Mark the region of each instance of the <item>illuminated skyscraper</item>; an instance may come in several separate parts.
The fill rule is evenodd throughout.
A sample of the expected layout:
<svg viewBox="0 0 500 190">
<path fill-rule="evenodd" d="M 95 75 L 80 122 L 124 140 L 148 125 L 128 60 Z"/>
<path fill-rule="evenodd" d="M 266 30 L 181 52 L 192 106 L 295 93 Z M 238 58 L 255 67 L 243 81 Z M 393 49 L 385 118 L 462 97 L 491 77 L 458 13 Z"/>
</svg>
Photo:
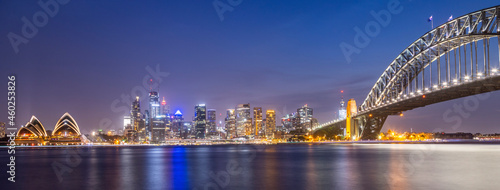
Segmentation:
<svg viewBox="0 0 500 190">
<path fill-rule="evenodd" d="M 160 113 L 163 115 L 165 115 L 170 116 L 171 112 L 170 114 L 170 107 L 165 100 L 164 96 L 163 99 L 161 102 L 161 109 Z"/>
<path fill-rule="evenodd" d="M 215 138 L 216 136 L 218 137 L 217 133 L 216 118 L 216 110 L 214 109 L 208 109 L 207 112 L 207 128 L 208 136 Z"/>
<path fill-rule="evenodd" d="M 250 104 L 239 104 L 236 108 L 236 114 L 235 112 L 236 118 L 236 136 L 241 137 L 252 134 L 252 121 L 250 109 Z"/>
<path fill-rule="evenodd" d="M 131 109 L 131 113 L 130 117 L 128 117 L 130 124 L 131 127 L 128 129 L 124 129 L 129 137 L 130 137 L 129 140 L 133 139 L 133 141 L 140 141 L 145 139 L 146 133 L 143 123 L 144 122 L 141 115 L 140 102 L 138 95 L 135 100 L 132 102 Z"/>
<path fill-rule="evenodd" d="M 340 103 L 339 116 L 339 118 L 337 118 L 341 120 L 346 119 L 347 113 L 344 100 L 343 99 L 343 95 Z"/>
<path fill-rule="evenodd" d="M 150 118 L 156 118 L 161 114 L 160 111 L 160 105 L 158 92 L 152 91 L 149 94 L 149 108 Z"/>
<path fill-rule="evenodd" d="M 233 109 L 227 109 L 226 115 L 225 122 L 226 138 L 229 139 L 236 137 L 235 124 L 236 123 L 235 116 L 235 110 Z"/>
<path fill-rule="evenodd" d="M 301 133 L 305 133 L 310 129 L 312 129 L 312 123 L 311 123 L 313 115 L 313 110 L 314 109 L 310 108 L 307 104 L 302 107 L 297 109 L 297 116 L 299 119 L 300 124 L 297 127 L 296 125 L 296 130 Z"/>
<path fill-rule="evenodd" d="M 195 107 L 195 115 L 194 119 L 195 131 L 195 135 L 196 139 L 203 139 L 205 138 L 206 124 L 206 105 L 204 104 L 200 104 L 196 106 Z"/>
<path fill-rule="evenodd" d="M 267 138 L 273 138 L 273 134 L 275 130 L 276 126 L 276 118 L 275 111 L 273 110 L 267 110 L 266 113 L 266 120 L 265 129 L 266 133 L 265 134 Z"/>
<path fill-rule="evenodd" d="M 263 137 L 265 133 L 262 129 L 262 108 L 260 107 L 254 107 L 253 112 L 253 131 L 254 131 L 253 133 L 257 139 L 258 138 Z"/>
<path fill-rule="evenodd" d="M 282 127 L 284 131 L 288 133 L 289 132 L 295 130 L 294 126 L 294 122 L 296 117 L 295 118 L 296 113 L 291 113 L 293 114 L 288 114 L 284 116 L 283 116 L 281 121 L 282 123 Z"/>
</svg>

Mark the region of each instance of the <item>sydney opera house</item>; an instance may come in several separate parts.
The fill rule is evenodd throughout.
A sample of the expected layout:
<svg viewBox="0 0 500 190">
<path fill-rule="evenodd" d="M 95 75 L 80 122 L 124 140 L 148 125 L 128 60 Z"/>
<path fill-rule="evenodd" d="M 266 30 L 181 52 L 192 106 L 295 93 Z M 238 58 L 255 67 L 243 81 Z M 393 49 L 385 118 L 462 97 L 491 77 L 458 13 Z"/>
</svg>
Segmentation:
<svg viewBox="0 0 500 190">
<path fill-rule="evenodd" d="M 78 145 L 82 144 L 82 136 L 79 128 L 77 123 L 69 113 L 65 113 L 57 122 L 53 130 L 46 130 L 40 121 L 34 116 L 32 116 L 29 122 L 25 126 L 21 127 L 17 133 L 16 138 L 16 143 L 20 145 Z"/>
</svg>

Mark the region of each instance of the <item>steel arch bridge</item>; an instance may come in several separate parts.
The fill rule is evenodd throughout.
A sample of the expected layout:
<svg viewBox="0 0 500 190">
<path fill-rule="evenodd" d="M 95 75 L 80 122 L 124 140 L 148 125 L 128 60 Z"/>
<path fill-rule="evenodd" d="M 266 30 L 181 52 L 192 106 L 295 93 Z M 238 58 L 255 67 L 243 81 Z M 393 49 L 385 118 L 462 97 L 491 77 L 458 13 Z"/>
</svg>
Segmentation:
<svg viewBox="0 0 500 190">
<path fill-rule="evenodd" d="M 352 116 L 355 134 L 357 139 L 376 139 L 387 117 L 396 114 L 419 107 L 462 97 L 493 91 L 500 89 L 500 74 L 499 70 L 500 59 L 491 64 L 490 57 L 500 57 L 500 6 L 495 6 L 464 15 L 447 22 L 431 30 L 412 43 L 394 59 L 376 82 L 359 108 L 357 113 Z M 346 125 L 346 120 L 336 120 L 317 126 L 314 130 L 315 134 L 333 127 L 342 127 Z M 498 47 L 490 51 L 490 41 L 496 39 Z"/>
</svg>

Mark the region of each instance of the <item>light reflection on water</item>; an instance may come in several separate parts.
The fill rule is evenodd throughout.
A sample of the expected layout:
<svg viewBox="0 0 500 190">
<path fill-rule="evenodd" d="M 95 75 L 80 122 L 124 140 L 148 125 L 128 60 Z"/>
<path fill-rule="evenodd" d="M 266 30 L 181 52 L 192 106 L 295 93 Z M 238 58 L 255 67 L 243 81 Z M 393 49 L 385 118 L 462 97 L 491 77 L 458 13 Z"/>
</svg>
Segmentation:
<svg viewBox="0 0 500 190">
<path fill-rule="evenodd" d="M 490 144 L 327 144 L 318 145 L 299 144 L 283 145 L 236 145 L 202 146 L 150 147 L 94 147 L 78 151 L 81 161 L 78 165 L 72 166 L 65 163 L 69 152 L 75 149 L 69 148 L 16 149 L 16 185 L 22 184 L 22 189 L 194 189 L 203 189 L 207 187 L 216 187 L 222 189 L 497 189 L 500 185 L 498 178 L 500 171 L 500 145 Z M 229 162 L 235 163 L 242 172 L 232 175 L 228 175 L 227 184 L 221 184 L 211 174 L 227 174 Z M 52 165 L 55 161 L 65 164 L 71 169 L 62 176 L 62 182 L 59 181 Z M 6 181 L 7 175 L 3 171 L 1 185 L 14 186 Z M 6 151 L 1 152 L 0 160 L 8 160 Z"/>
</svg>

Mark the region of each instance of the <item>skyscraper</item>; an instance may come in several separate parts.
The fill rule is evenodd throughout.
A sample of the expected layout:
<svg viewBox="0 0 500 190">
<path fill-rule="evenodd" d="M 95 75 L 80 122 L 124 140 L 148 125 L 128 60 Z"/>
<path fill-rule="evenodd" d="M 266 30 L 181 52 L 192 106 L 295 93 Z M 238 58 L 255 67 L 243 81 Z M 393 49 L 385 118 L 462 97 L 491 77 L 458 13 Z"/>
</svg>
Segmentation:
<svg viewBox="0 0 500 190">
<path fill-rule="evenodd" d="M 182 128 L 183 130 L 183 123 L 184 119 L 182 114 L 180 110 L 177 110 L 174 114 L 172 121 L 172 129 L 173 138 L 181 138 L 181 134 L 183 133 Z"/>
<path fill-rule="evenodd" d="M 195 131 L 195 135 L 196 139 L 203 139 L 205 138 L 206 122 L 206 105 L 204 104 L 200 104 L 195 106 L 195 115 L 194 119 Z"/>
<path fill-rule="evenodd" d="M 273 138 L 273 134 L 275 130 L 276 126 L 276 118 L 275 111 L 273 110 L 267 110 L 266 113 L 266 122 L 265 126 L 266 126 L 265 130 L 266 132 L 265 134 L 267 138 Z"/>
<path fill-rule="evenodd" d="M 255 137 L 257 137 L 259 138 L 264 136 L 265 132 L 263 131 L 262 130 L 262 108 L 260 107 L 254 107 L 253 112 L 253 128 Z"/>
<path fill-rule="evenodd" d="M 155 143 L 160 143 L 165 142 L 165 133 L 166 127 L 165 116 L 161 114 L 161 109 L 159 100 L 159 96 L 158 92 L 152 90 L 149 94 L 149 131 L 151 135 L 151 141 Z"/>
<path fill-rule="evenodd" d="M 343 95 L 340 103 L 339 116 L 339 118 L 337 118 L 341 120 L 346 119 L 347 113 L 344 100 L 343 99 Z"/>
<path fill-rule="evenodd" d="M 239 104 L 236 108 L 236 114 L 235 112 L 236 118 L 236 136 L 241 137 L 247 135 L 251 135 L 252 133 L 252 121 L 250 109 L 250 104 Z"/>
<path fill-rule="evenodd" d="M 131 108 L 130 117 L 128 117 L 130 124 L 131 128 L 126 130 L 129 136 L 136 141 L 140 141 L 145 138 L 145 134 L 146 135 L 145 129 L 140 128 L 145 126 L 141 125 L 141 122 L 144 122 L 141 115 L 140 102 L 138 95 L 135 100 L 132 103 Z"/>
<path fill-rule="evenodd" d="M 313 114 L 313 110 L 314 109 L 310 108 L 307 104 L 302 107 L 297 109 L 297 115 L 299 119 L 300 125 L 296 127 L 298 131 L 298 132 L 305 133 L 310 129 L 312 129 L 312 122 L 311 124 Z"/>
<path fill-rule="evenodd" d="M 158 117 L 153 119 L 151 123 L 152 129 L 151 135 L 151 139 L 152 143 L 157 143 L 157 144 L 166 142 L 165 141 L 165 130 L 166 132 L 165 122 L 164 118 L 160 118 L 163 116 L 158 116 Z"/>
<path fill-rule="evenodd" d="M 208 136 L 210 136 L 212 138 L 218 137 L 217 133 L 216 118 L 216 110 L 214 109 L 208 109 L 207 112 L 207 126 Z"/>
<path fill-rule="evenodd" d="M 282 123 L 282 127 L 284 131 L 288 133 L 289 132 L 295 130 L 294 126 L 294 122 L 296 117 L 294 116 L 297 114 L 293 113 L 292 114 L 288 114 L 284 116 L 283 116 L 281 121 Z"/>
<path fill-rule="evenodd" d="M 160 113 L 163 115 L 170 116 L 171 112 L 170 114 L 170 108 L 166 101 L 165 100 L 164 96 L 163 99 L 161 102 L 161 109 Z"/>
<path fill-rule="evenodd" d="M 233 109 L 227 109 L 226 114 L 225 122 L 226 138 L 229 139 L 236 137 L 235 124 L 236 123 L 235 116 L 235 110 Z"/>
<path fill-rule="evenodd" d="M 160 114 L 160 105 L 158 92 L 152 91 L 149 94 L 149 108 L 150 118 L 155 118 L 159 116 Z"/>
</svg>

